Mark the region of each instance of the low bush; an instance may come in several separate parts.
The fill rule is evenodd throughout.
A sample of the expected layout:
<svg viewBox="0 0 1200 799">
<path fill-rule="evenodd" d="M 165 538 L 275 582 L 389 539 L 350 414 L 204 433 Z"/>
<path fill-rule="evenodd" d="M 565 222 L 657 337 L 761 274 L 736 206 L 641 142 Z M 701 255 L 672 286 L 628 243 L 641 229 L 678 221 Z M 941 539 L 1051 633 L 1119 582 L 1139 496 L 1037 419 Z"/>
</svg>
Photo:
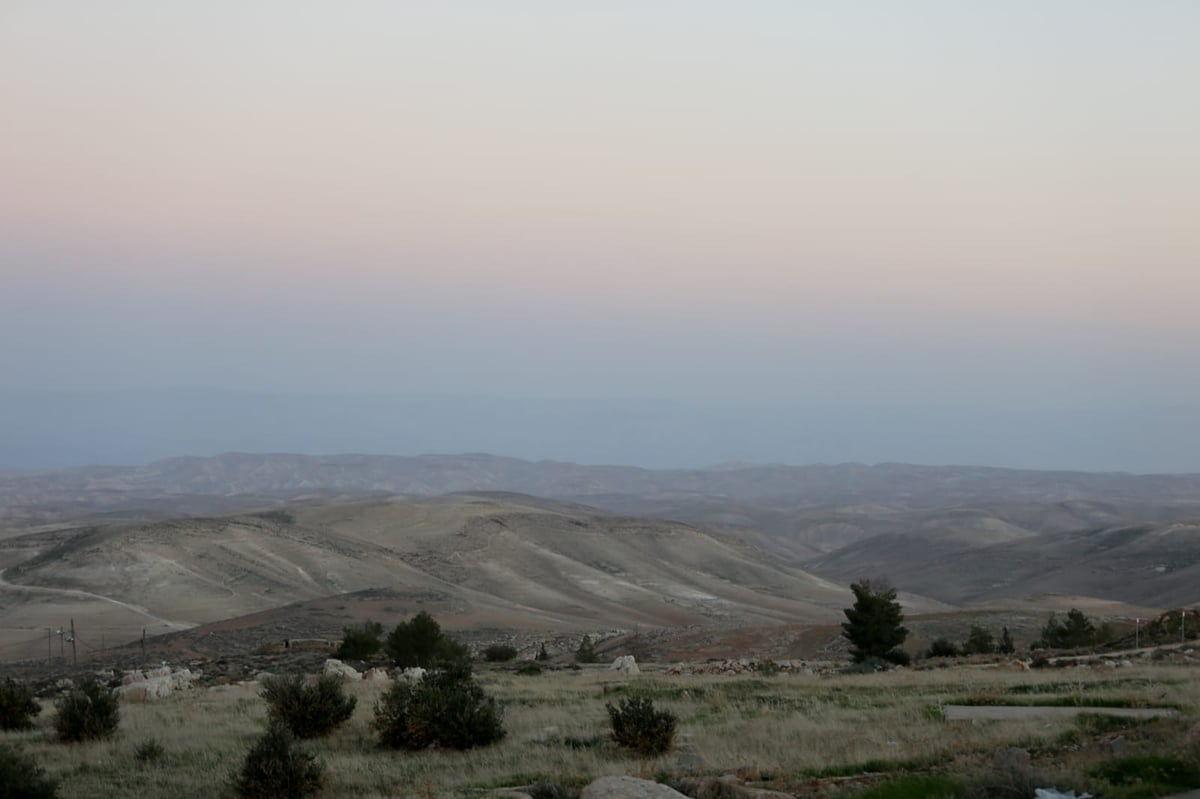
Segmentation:
<svg viewBox="0 0 1200 799">
<path fill-rule="evenodd" d="M 516 658 L 518 653 L 517 649 L 511 645 L 495 644 L 484 649 L 483 654 L 484 660 L 488 662 L 505 662 L 510 661 Z"/>
<path fill-rule="evenodd" d="M 7 678 L 0 685 L 0 730 L 20 730 L 33 728 L 33 718 L 40 713 L 41 708 L 34 696 L 32 690 L 25 685 L 17 682 L 11 678 Z"/>
<path fill-rule="evenodd" d="M 429 673 L 415 683 L 397 682 L 376 704 L 374 725 L 379 735 L 381 745 L 390 748 L 417 750 L 433 745 L 462 750 L 488 745 L 500 740 L 505 735 L 502 710 L 472 677 L 468 668 L 452 665 Z"/>
<path fill-rule="evenodd" d="M 234 776 L 233 785 L 235 793 L 244 799 L 273 799 L 277 797 L 296 799 L 312 795 L 321 790 L 323 781 L 323 769 L 313 756 L 296 745 L 294 737 L 282 723 L 272 721 L 267 731 L 250 749 L 240 770 Z"/>
<path fill-rule="evenodd" d="M 45 771 L 34 760 L 17 749 L 6 744 L 0 744 L 0 796 L 4 799 L 54 799 L 58 796 L 57 789 L 57 782 L 45 776 Z"/>
<path fill-rule="evenodd" d="M 301 675 L 281 675 L 267 678 L 261 694 L 268 706 L 268 717 L 283 723 L 293 735 L 299 738 L 312 738 L 324 736 L 351 717 L 356 705 L 356 699 L 345 695 L 342 678 L 335 675 L 321 675 L 314 683 L 308 683 Z"/>
<path fill-rule="evenodd" d="M 1176 757 L 1156 755 L 1123 757 L 1102 763 L 1092 771 L 1092 775 L 1120 789 L 1111 793 L 1130 799 L 1134 797 L 1153 797 L 1200 788 L 1200 766 Z"/>
<path fill-rule="evenodd" d="M 539 664 L 535 662 L 530 662 L 522 665 L 515 670 L 516 674 L 524 676 L 536 676 L 542 674 L 543 670 Z"/>
<path fill-rule="evenodd" d="M 119 700 L 116 692 L 105 687 L 94 681 L 89 681 L 70 691 L 56 702 L 56 713 L 54 724 L 59 740 L 66 742 L 78 742 L 106 738 L 116 731 L 120 721 Z"/>
<path fill-rule="evenodd" d="M 619 745 L 644 756 L 656 756 L 669 751 L 672 745 L 676 726 L 676 717 L 668 711 L 656 709 L 651 698 L 645 697 L 628 697 L 620 700 L 617 706 L 606 702 L 606 709 L 610 718 L 612 739 Z"/>
<path fill-rule="evenodd" d="M 938 638 L 932 642 L 926 654 L 927 658 L 935 658 L 956 657 L 960 655 L 960 651 L 957 645 L 951 641 L 945 638 Z"/>
<path fill-rule="evenodd" d="M 139 763 L 145 765 L 156 763 L 162 760 L 165 756 L 165 749 L 156 739 L 148 739 L 137 745 L 134 751 L 134 759 Z"/>
<path fill-rule="evenodd" d="M 343 637 L 335 654 L 336 658 L 344 660 L 365 660 L 373 656 L 380 651 L 383 646 L 383 625 L 377 622 L 367 621 L 360 625 L 343 628 Z"/>
</svg>

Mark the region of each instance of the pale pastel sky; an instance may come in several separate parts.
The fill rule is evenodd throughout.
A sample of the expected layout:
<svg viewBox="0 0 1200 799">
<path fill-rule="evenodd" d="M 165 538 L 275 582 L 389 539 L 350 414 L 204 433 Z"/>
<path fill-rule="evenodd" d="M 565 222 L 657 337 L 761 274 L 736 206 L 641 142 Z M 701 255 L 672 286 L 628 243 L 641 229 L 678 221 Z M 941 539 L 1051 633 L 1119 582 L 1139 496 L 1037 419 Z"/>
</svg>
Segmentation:
<svg viewBox="0 0 1200 799">
<path fill-rule="evenodd" d="M 1048 409 L 1200 406 L 1200 4 L 1186 0 L 1061 0 L 862 2 L 399 2 L 6 0 L 0 7 L 0 388 L 101 390 L 194 387 L 274 392 L 397 393 L 835 403 L 871 397 L 912 406 Z"/>
</svg>

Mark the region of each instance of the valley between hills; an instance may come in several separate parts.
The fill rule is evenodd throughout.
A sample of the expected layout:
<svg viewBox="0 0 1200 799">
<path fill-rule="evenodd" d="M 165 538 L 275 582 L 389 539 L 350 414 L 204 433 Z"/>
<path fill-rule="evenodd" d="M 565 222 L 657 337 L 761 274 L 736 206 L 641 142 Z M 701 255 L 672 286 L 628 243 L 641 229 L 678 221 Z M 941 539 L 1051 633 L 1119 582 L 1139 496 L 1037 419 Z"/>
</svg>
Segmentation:
<svg viewBox="0 0 1200 799">
<path fill-rule="evenodd" d="M 148 636 L 211 655 L 283 638 L 336 637 L 343 626 L 371 618 L 390 625 L 424 609 L 470 640 L 546 641 L 557 635 L 639 636 L 644 650 L 661 658 L 750 654 L 809 656 L 835 645 L 850 581 L 883 576 L 899 588 L 916 644 L 978 621 L 1031 638 L 1050 611 L 1078 607 L 1117 622 L 1200 601 L 1200 476 L 1101 474 L 901 465 L 739 466 L 673 471 L 526 461 L 485 455 L 400 457 L 229 454 L 212 458 L 179 458 L 143 466 L 0 473 L 0 660 L 17 661 L 47 657 L 47 632 L 74 622 L 83 657 Z"/>
</svg>

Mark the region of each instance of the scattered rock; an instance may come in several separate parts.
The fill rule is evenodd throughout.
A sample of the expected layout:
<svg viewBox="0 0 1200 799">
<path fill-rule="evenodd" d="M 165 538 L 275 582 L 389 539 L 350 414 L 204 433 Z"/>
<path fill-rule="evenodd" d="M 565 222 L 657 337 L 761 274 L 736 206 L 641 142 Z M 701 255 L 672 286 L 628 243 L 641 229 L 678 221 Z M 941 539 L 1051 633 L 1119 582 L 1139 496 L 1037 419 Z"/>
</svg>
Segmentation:
<svg viewBox="0 0 1200 799">
<path fill-rule="evenodd" d="M 117 690 L 124 701 L 137 703 L 162 699 L 180 690 L 191 689 L 197 676 L 187 668 L 172 672 L 169 666 L 145 672 L 131 672 L 122 679 L 122 686 Z M 142 677 L 126 682 L 125 677 Z"/>
<path fill-rule="evenodd" d="M 686 795 L 667 786 L 651 781 L 625 776 L 606 776 L 595 780 L 583 789 L 579 799 L 687 799 Z"/>
<path fill-rule="evenodd" d="M 399 674 L 398 677 L 409 682 L 414 682 L 418 681 L 424 677 L 426 673 L 425 669 L 421 667 L 411 667 L 403 669 Z"/>
<path fill-rule="evenodd" d="M 386 669 L 379 667 L 373 667 L 362 674 L 362 679 L 372 681 L 382 680 L 385 681 L 391 679 Z"/>
<path fill-rule="evenodd" d="M 362 680 L 362 674 L 352 667 L 337 659 L 330 658 L 325 661 L 322 672 L 325 675 L 336 675 L 350 681 Z"/>
</svg>

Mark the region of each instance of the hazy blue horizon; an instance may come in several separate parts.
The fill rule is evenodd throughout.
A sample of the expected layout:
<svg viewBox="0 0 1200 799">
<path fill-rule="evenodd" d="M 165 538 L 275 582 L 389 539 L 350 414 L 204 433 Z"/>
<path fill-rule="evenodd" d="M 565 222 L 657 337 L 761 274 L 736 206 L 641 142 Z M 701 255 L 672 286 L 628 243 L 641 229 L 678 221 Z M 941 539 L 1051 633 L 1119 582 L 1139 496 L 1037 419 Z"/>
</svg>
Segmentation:
<svg viewBox="0 0 1200 799">
<path fill-rule="evenodd" d="M 210 456 L 229 452 L 398 455 L 483 453 L 527 459 L 664 468 L 702 468 L 731 462 L 792 464 L 897 462 L 930 465 L 966 465 L 1055 470 L 1161 473 L 1200 473 L 1200 429 L 1193 407 L 1078 409 L 1015 409 L 870 403 L 692 402 L 667 399 L 526 398 L 436 394 L 310 394 L 206 389 L 67 391 L 0 389 L 0 412 L 7 421 L 0 429 L 0 469 L 49 469 L 88 465 L 137 465 L 175 456 Z"/>
</svg>

